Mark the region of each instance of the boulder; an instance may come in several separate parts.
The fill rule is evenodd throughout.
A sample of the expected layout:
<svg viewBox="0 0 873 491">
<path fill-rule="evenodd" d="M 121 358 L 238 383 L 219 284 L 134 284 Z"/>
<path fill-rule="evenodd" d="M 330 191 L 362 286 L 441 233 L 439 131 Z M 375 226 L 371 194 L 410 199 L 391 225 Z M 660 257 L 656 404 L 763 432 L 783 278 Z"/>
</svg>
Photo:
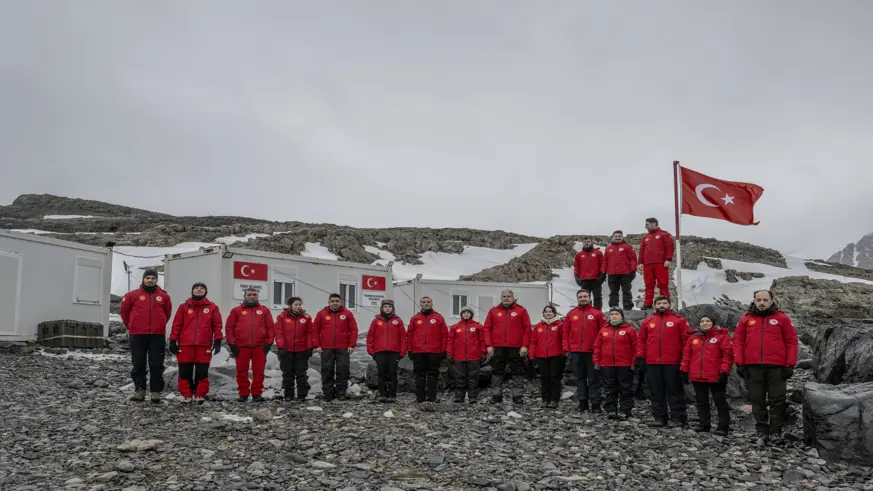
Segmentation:
<svg viewBox="0 0 873 491">
<path fill-rule="evenodd" d="M 679 314 L 686 318 L 692 329 L 698 328 L 700 317 L 706 315 L 711 317 L 717 326 L 727 328 L 732 334 L 740 318 L 746 311 L 748 307 L 738 302 L 724 297 L 718 300 L 713 304 L 702 304 L 692 305 L 680 310 Z"/>
<path fill-rule="evenodd" d="M 838 386 L 811 382 L 804 385 L 803 394 L 803 430 L 806 443 L 816 448 L 821 457 L 831 462 L 840 461 L 867 466 L 873 461 L 873 382 Z"/>
<path fill-rule="evenodd" d="M 775 296 L 778 307 L 791 317 L 802 342 L 808 345 L 813 345 L 819 329 L 822 325 L 842 323 L 853 323 L 861 319 L 873 319 L 873 285 L 861 283 L 845 283 L 834 280 L 814 279 L 804 276 L 778 278 L 774 280 L 771 289 Z"/>
<path fill-rule="evenodd" d="M 848 324 L 833 324 L 821 326 L 818 331 L 813 348 L 812 366 L 815 378 L 819 382 L 833 384 L 869 382 L 873 381 L 873 320 L 864 320 L 858 323 Z"/>
</svg>

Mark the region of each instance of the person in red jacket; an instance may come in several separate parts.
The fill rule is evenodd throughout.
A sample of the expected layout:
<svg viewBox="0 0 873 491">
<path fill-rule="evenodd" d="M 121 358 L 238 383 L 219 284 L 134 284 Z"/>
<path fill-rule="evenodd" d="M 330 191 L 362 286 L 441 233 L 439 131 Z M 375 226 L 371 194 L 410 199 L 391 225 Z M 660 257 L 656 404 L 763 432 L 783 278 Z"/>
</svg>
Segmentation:
<svg viewBox="0 0 873 491">
<path fill-rule="evenodd" d="M 624 241 L 623 231 L 617 230 L 612 235 L 613 243 L 605 249 L 601 272 L 607 274 L 607 283 L 610 291 L 609 296 L 609 304 L 610 308 L 619 306 L 619 291 L 621 289 L 623 310 L 632 310 L 634 306 L 632 290 L 632 282 L 636 276 L 637 262 L 633 246 Z"/>
<path fill-rule="evenodd" d="M 733 335 L 734 359 L 738 367 L 738 373 L 745 379 L 752 406 L 758 434 L 757 438 L 764 442 L 783 443 L 782 429 L 785 421 L 787 381 L 793 374 L 798 355 L 798 338 L 796 330 L 790 318 L 776 306 L 772 292 L 765 289 L 754 293 L 754 300 L 747 313 L 742 316 Z"/>
<path fill-rule="evenodd" d="M 209 391 L 208 372 L 212 356 L 219 353 L 221 349 L 222 331 L 222 319 L 217 305 L 206 298 L 208 291 L 207 286 L 201 282 L 193 283 L 190 299 L 179 306 L 173 319 L 170 337 L 169 351 L 176 356 L 178 364 L 178 387 L 184 403 L 196 402 L 201 405 Z"/>
<path fill-rule="evenodd" d="M 565 345 L 564 324 L 557 317 L 557 311 L 553 306 L 549 305 L 543 308 L 541 321 L 534 327 L 530 337 L 529 356 L 535 363 L 539 372 L 541 387 L 542 407 L 554 409 L 558 407 L 561 396 L 561 384 L 566 362 L 565 353 L 569 350 L 569 346 Z"/>
<path fill-rule="evenodd" d="M 638 368 L 646 367 L 646 378 L 651 397 L 651 409 L 655 420 L 648 426 L 655 427 L 664 427 L 669 425 L 683 427 L 687 425 L 687 415 L 683 388 L 680 373 L 683 349 L 691 331 L 686 319 L 672 311 L 670 299 L 660 295 L 655 300 L 654 304 L 656 312 L 651 316 L 643 320 L 640 326 L 637 360 Z M 669 418 L 667 408 L 669 403 Z"/>
<path fill-rule="evenodd" d="M 564 342 L 570 354 L 571 367 L 577 378 L 577 397 L 580 411 L 584 412 L 589 410 L 593 413 L 601 413 L 601 393 L 600 374 L 594 370 L 593 354 L 595 341 L 601 328 L 605 327 L 607 323 L 604 313 L 599 309 L 591 306 L 589 291 L 582 289 L 576 293 L 578 305 L 569 311 L 564 318 L 564 326 L 563 331 L 565 338 Z"/>
<path fill-rule="evenodd" d="M 166 344 L 166 326 L 172 314 L 172 304 L 169 294 L 158 286 L 158 273 L 153 269 L 146 269 L 143 274 L 142 283 L 139 288 L 128 293 L 122 298 L 120 314 L 123 322 L 127 329 L 132 362 L 131 377 L 134 383 L 135 392 L 130 400 L 140 402 L 145 400 L 147 373 L 151 402 L 160 404 L 161 394 L 165 386 L 163 375 Z"/>
<path fill-rule="evenodd" d="M 307 374 L 308 364 L 315 346 L 315 331 L 312 318 L 303 310 L 303 300 L 299 297 L 290 297 L 287 302 L 288 308 L 284 309 L 278 316 L 275 323 L 275 341 L 278 351 L 278 356 L 282 373 L 282 396 L 276 398 L 292 401 L 295 395 L 295 381 L 297 392 L 297 398 L 300 402 L 305 400 L 311 387 L 309 383 Z"/>
<path fill-rule="evenodd" d="M 509 289 L 501 291 L 501 303 L 489 310 L 484 323 L 485 337 L 488 354 L 493 357 L 491 363 L 493 371 L 492 396 L 492 403 L 501 403 L 503 398 L 504 381 L 510 388 L 514 404 L 523 404 L 523 377 L 525 369 L 524 359 L 527 355 L 531 332 L 531 323 L 529 315 L 525 308 L 517 304 L 513 291 Z M 505 373 L 508 365 L 509 372 Z"/>
<path fill-rule="evenodd" d="M 367 335 L 367 351 L 374 359 L 377 365 L 378 377 L 379 402 L 395 402 L 397 393 L 397 372 L 399 360 L 406 355 L 406 341 L 407 333 L 402 320 L 395 313 L 394 301 L 390 299 L 383 299 L 380 306 L 380 313 L 375 316 L 370 325 Z"/>
<path fill-rule="evenodd" d="M 247 402 L 250 393 L 254 402 L 260 402 L 264 400 L 262 396 L 266 361 L 266 356 L 272 347 L 275 335 L 275 327 L 271 311 L 265 306 L 260 305 L 258 298 L 259 291 L 251 288 L 244 291 L 244 302 L 230 311 L 226 323 L 226 341 L 236 362 L 236 377 L 238 386 L 239 402 Z M 248 376 L 250 365 L 252 373 L 251 382 Z"/>
<path fill-rule="evenodd" d="M 609 312 L 609 318 L 608 325 L 600 329 L 594 345 L 594 369 L 602 373 L 604 388 L 605 407 L 608 419 L 618 419 L 625 420 L 631 417 L 634 405 L 633 390 L 634 357 L 638 349 L 637 331 L 625 321 L 623 310 L 613 307 Z"/>
<path fill-rule="evenodd" d="M 461 321 L 455 324 L 449 328 L 447 343 L 447 353 L 448 361 L 454 365 L 458 372 L 458 376 L 455 382 L 455 403 L 463 403 L 466 395 L 470 404 L 475 403 L 478 395 L 479 374 L 481 369 L 481 363 L 487 352 L 484 334 L 484 327 L 479 323 L 473 320 L 475 312 L 471 306 L 464 306 L 460 312 Z"/>
<path fill-rule="evenodd" d="M 358 327 L 353 313 L 343 305 L 342 299 L 339 294 L 334 293 L 329 295 L 328 306 L 318 312 L 314 320 L 316 332 L 316 351 L 320 353 L 322 388 L 323 395 L 325 402 L 330 402 L 338 398 L 345 399 L 350 375 L 350 356 L 356 347 L 358 335 Z"/>
<path fill-rule="evenodd" d="M 656 282 L 660 296 L 670 297 L 669 286 L 669 269 L 673 260 L 674 244 L 672 235 L 660 229 L 658 224 L 658 220 L 654 218 L 646 218 L 646 224 L 647 234 L 640 243 L 639 254 L 639 262 L 638 271 L 644 274 L 645 293 L 643 310 L 651 309 L 654 296 L 654 290 Z"/>
<path fill-rule="evenodd" d="M 709 432 L 711 428 L 710 393 L 715 402 L 718 416 L 718 427 L 714 433 L 720 436 L 727 436 L 730 423 L 730 410 L 726 396 L 726 386 L 733 362 L 733 352 L 732 341 L 727 330 L 715 326 L 712 318 L 705 315 L 699 319 L 699 329 L 693 332 L 685 345 L 682 359 L 681 372 L 683 383 L 693 382 L 696 398 L 696 405 L 700 421 L 697 432 Z"/>
<path fill-rule="evenodd" d="M 407 330 L 409 357 L 412 362 L 415 376 L 415 386 L 416 402 L 421 403 L 427 401 L 436 402 L 440 364 L 445 357 L 448 334 L 448 328 L 443 316 L 433 310 L 433 303 L 431 297 L 421 297 L 420 302 L 420 312 L 414 315 L 411 319 Z"/>
<path fill-rule="evenodd" d="M 607 275 L 602 271 L 604 259 L 603 252 L 598 248 L 594 247 L 593 242 L 591 238 L 587 237 L 583 239 L 583 249 L 577 253 L 574 262 L 574 277 L 576 282 L 579 287 L 590 292 L 595 309 L 602 310 L 603 299 L 602 290 L 602 285 L 606 279 Z"/>
</svg>

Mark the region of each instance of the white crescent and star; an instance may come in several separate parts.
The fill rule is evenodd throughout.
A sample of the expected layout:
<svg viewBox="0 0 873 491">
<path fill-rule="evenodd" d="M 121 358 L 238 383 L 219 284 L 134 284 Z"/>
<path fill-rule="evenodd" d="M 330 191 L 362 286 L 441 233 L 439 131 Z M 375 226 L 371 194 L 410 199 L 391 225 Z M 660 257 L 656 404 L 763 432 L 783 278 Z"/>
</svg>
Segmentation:
<svg viewBox="0 0 873 491">
<path fill-rule="evenodd" d="M 246 264 L 247 265 L 243 265 L 240 269 L 240 273 L 245 277 L 249 277 L 251 275 L 246 273 L 246 268 L 250 268 L 250 266 Z"/>
<path fill-rule="evenodd" d="M 719 205 L 713 203 L 708 200 L 703 196 L 702 191 L 708 188 L 712 188 L 721 191 L 717 186 L 707 183 L 696 186 L 695 191 L 697 199 L 703 204 L 710 207 L 718 207 Z M 724 197 L 720 198 L 724 203 L 725 206 L 729 204 L 734 204 L 733 197 L 725 193 Z"/>
<path fill-rule="evenodd" d="M 372 278 L 368 278 L 366 284 L 366 285 L 368 288 L 372 288 L 372 283 L 374 279 Z"/>
</svg>

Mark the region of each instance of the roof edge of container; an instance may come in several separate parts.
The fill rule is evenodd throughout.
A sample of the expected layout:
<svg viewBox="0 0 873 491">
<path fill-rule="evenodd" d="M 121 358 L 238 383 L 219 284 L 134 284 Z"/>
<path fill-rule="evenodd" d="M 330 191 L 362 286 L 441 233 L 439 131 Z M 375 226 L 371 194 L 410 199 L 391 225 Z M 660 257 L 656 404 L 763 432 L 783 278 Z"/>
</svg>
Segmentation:
<svg viewBox="0 0 873 491">
<path fill-rule="evenodd" d="M 288 254 L 276 253 L 265 251 L 250 249 L 231 247 L 223 247 L 217 244 L 216 246 L 199 250 L 167 255 L 167 259 L 172 260 L 181 259 L 211 254 L 222 254 L 225 252 L 242 255 L 258 257 L 268 259 L 287 260 L 295 262 L 302 262 L 319 265 L 319 264 L 332 265 L 391 274 L 391 268 L 387 266 L 378 265 L 371 265 L 346 261 L 341 261 L 326 259 L 311 258 L 303 256 Z"/>
<path fill-rule="evenodd" d="M 52 245 L 85 251 L 108 255 L 112 252 L 110 248 L 90 245 L 48 237 L 38 235 L 19 232 L 14 232 L 8 229 L 0 229 L 0 237 L 5 237 L 50 245 Z"/>
</svg>

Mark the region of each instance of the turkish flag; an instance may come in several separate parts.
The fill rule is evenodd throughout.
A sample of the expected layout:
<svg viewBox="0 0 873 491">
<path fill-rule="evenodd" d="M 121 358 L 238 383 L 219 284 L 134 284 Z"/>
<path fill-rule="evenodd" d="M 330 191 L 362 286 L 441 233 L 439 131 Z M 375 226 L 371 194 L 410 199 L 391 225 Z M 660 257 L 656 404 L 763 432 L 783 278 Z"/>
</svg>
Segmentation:
<svg viewBox="0 0 873 491">
<path fill-rule="evenodd" d="M 756 225 L 760 222 L 754 221 L 754 205 L 763 193 L 764 189 L 756 184 L 720 180 L 683 167 L 681 171 L 682 187 L 682 214 L 725 220 L 740 225 Z"/>
<path fill-rule="evenodd" d="M 254 281 L 267 281 L 268 277 L 268 264 L 247 262 L 235 261 L 233 271 L 233 278 Z"/>
<path fill-rule="evenodd" d="M 386 278 L 381 276 L 362 275 L 362 290 L 371 290 L 386 291 Z"/>
</svg>

